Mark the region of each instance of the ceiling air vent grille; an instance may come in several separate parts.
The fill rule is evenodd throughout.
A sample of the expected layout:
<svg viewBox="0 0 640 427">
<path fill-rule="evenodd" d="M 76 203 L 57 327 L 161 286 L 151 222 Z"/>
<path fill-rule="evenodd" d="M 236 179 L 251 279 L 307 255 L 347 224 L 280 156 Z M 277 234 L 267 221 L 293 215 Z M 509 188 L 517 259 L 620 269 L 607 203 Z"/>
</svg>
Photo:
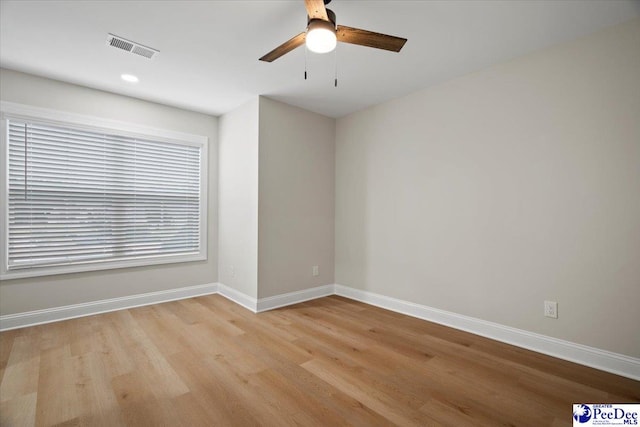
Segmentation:
<svg viewBox="0 0 640 427">
<path fill-rule="evenodd" d="M 108 34 L 107 39 L 107 45 L 120 49 L 124 50 L 131 53 L 150 59 L 160 52 L 157 50 L 123 38 L 112 34 Z"/>
</svg>

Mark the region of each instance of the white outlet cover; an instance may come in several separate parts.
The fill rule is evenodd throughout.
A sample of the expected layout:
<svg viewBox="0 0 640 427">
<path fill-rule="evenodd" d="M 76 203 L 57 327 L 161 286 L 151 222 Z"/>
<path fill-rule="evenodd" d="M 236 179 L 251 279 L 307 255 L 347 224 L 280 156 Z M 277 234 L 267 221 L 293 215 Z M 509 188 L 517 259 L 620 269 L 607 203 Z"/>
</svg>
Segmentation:
<svg viewBox="0 0 640 427">
<path fill-rule="evenodd" d="M 544 316 L 552 318 L 558 318 L 557 302 L 555 301 L 544 301 Z"/>
</svg>

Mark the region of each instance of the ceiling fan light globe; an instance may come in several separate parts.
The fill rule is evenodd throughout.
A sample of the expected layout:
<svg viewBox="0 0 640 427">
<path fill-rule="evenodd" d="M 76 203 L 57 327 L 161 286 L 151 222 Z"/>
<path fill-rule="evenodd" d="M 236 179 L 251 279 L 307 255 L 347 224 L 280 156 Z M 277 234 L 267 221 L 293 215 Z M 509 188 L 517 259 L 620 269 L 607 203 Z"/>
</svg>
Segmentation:
<svg viewBox="0 0 640 427">
<path fill-rule="evenodd" d="M 335 29 L 332 24 L 326 21 L 316 20 L 312 20 L 308 27 L 305 42 L 308 49 L 315 53 L 325 53 L 333 51 L 336 47 L 337 41 Z"/>
</svg>

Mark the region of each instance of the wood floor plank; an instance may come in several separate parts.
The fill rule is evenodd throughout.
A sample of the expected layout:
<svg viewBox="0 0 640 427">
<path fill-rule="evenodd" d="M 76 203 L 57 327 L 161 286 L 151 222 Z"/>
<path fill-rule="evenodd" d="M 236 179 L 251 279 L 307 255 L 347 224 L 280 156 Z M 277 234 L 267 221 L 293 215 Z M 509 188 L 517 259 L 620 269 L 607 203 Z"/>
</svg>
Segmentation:
<svg viewBox="0 0 640 427">
<path fill-rule="evenodd" d="M 79 417 L 81 424 L 99 427 L 121 426 L 125 425 L 118 402 L 117 398 L 111 385 L 111 378 L 109 372 L 106 368 L 100 353 L 91 352 L 72 357 L 71 364 L 74 370 L 74 380 L 77 393 L 79 408 Z"/>
<path fill-rule="evenodd" d="M 8 362 L 12 349 L 15 338 L 20 334 L 19 330 L 12 330 L 4 332 L 0 335 L 0 369 L 4 369 Z"/>
<path fill-rule="evenodd" d="M 517 388 L 513 386 L 513 381 L 506 381 L 502 378 L 486 375 L 478 375 L 472 366 L 462 367 L 460 363 L 439 357 L 435 357 L 429 364 L 433 369 L 431 380 L 439 384 L 440 388 L 451 387 L 457 388 L 459 394 L 471 394 L 483 397 L 482 403 L 487 410 L 496 415 L 495 419 L 500 421 L 504 420 L 503 413 L 508 413 L 509 418 L 517 414 L 521 418 L 517 424 L 532 427 L 550 424 L 556 412 L 527 396 L 524 400 L 521 393 L 517 393 Z"/>
<path fill-rule="evenodd" d="M 260 417 L 256 418 L 243 408 L 250 402 L 244 402 L 241 393 L 235 388 L 229 388 L 226 379 L 227 375 L 220 377 L 217 367 L 213 368 L 202 359 L 195 358 L 188 352 L 175 354 L 170 357 L 171 363 L 191 390 L 190 395 L 196 403 L 190 403 L 190 407 L 196 404 L 203 408 L 207 417 L 210 421 L 210 425 L 258 425 Z M 180 402 L 189 398 L 184 395 L 177 398 Z"/>
<path fill-rule="evenodd" d="M 199 299 L 187 300 L 190 301 L 189 309 L 196 311 L 200 320 L 199 324 L 206 324 L 211 329 L 215 331 L 216 333 L 231 337 L 243 334 L 243 330 L 237 327 L 232 323 L 227 321 L 216 315 L 217 314 L 205 305 Z"/>
<path fill-rule="evenodd" d="M 137 322 L 132 314 L 128 310 L 120 312 L 124 326 L 118 330 L 125 340 L 127 349 L 135 363 L 136 371 L 145 376 L 149 383 L 152 384 L 153 389 L 158 398 L 169 398 L 181 395 L 189 391 L 162 354 L 162 353 Z"/>
<path fill-rule="evenodd" d="M 245 351 L 238 345 L 236 340 L 226 339 L 225 337 L 215 334 L 215 330 L 210 329 L 207 325 L 193 325 L 188 328 L 191 336 L 200 343 L 204 343 L 204 349 L 202 353 L 214 357 L 216 360 L 225 359 L 233 363 L 234 368 L 245 374 L 251 374 L 260 372 L 269 368 L 268 364 L 259 358 Z M 217 337 L 212 340 L 212 336 Z"/>
<path fill-rule="evenodd" d="M 132 315 L 149 338 L 155 343 L 163 343 L 158 348 L 165 357 L 183 351 L 189 344 L 183 332 L 186 324 L 181 322 L 179 318 L 174 315 L 172 311 L 165 310 L 161 305 L 155 306 L 144 307 L 144 309 L 132 311 Z"/>
<path fill-rule="evenodd" d="M 249 382 L 255 389 L 258 395 L 263 397 L 265 403 L 287 417 L 282 424 L 293 425 L 340 425 L 341 421 L 340 417 L 334 413 L 320 401 L 310 398 L 306 393 L 300 391 L 293 387 L 286 377 L 270 369 L 249 376 Z"/>
<path fill-rule="evenodd" d="M 449 425 L 459 427 L 476 427 L 491 424 L 496 426 L 501 425 L 494 419 L 490 420 L 480 416 L 470 407 L 459 403 L 455 404 L 435 398 L 431 398 L 420 410 L 431 415 L 438 424 L 443 425 Z"/>
<path fill-rule="evenodd" d="M 104 337 L 100 335 L 105 323 L 98 321 L 99 316 L 89 316 L 68 321 L 67 325 L 69 332 L 69 341 L 71 354 L 75 356 L 98 351 L 105 351 L 106 344 Z"/>
<path fill-rule="evenodd" d="M 375 382 L 369 381 L 363 376 L 357 375 L 357 373 L 345 374 L 344 368 L 337 372 L 329 361 L 318 359 L 314 359 L 302 364 L 304 368 L 313 373 L 338 389 L 361 402 L 388 420 L 395 425 L 410 426 L 421 426 L 428 422 L 433 422 L 427 416 L 423 417 L 416 413 L 416 411 L 408 407 L 401 407 L 397 400 L 380 390 Z"/>
<path fill-rule="evenodd" d="M 290 425 L 375 426 L 571 426 L 571 403 L 640 402 L 640 382 L 618 376 L 336 296 L 327 297 L 259 314 L 253 313 L 219 295 L 210 295 L 0 333 L 0 426 L 286 426 Z"/>
<path fill-rule="evenodd" d="M 36 426 L 42 426 L 53 425 L 73 421 L 80 415 L 79 403 L 74 380 L 72 361 L 72 357 L 69 344 L 55 348 L 49 348 L 43 351 L 40 358 L 40 369 L 38 389 L 38 396 L 36 410 Z"/>
<path fill-rule="evenodd" d="M 128 352 L 125 341 L 118 331 L 113 321 L 109 320 L 111 314 L 107 314 L 101 325 L 101 329 L 104 348 L 100 353 L 101 358 L 103 361 L 103 365 L 107 371 L 106 376 L 112 378 L 127 373 L 132 372 L 135 368 L 134 360 Z"/>
<path fill-rule="evenodd" d="M 40 360 L 39 341 L 36 336 L 30 335 L 25 335 L 12 338 L 11 348 L 6 367 L 3 371 L 2 378 L 0 384 L 0 403 L 29 394 L 37 393 L 40 369 Z"/>
<path fill-rule="evenodd" d="M 37 392 L 21 395 L 12 399 L 0 402 L 0 426 L 11 426 L 30 427 L 35 425 L 36 412 Z"/>
<path fill-rule="evenodd" d="M 123 415 L 126 425 L 133 426 L 146 426 L 189 427 L 187 414 L 179 414 L 171 399 L 162 399 L 142 402 L 137 404 L 126 406 L 123 410 Z"/>
<path fill-rule="evenodd" d="M 39 357 L 33 357 L 20 362 L 9 365 L 3 374 L 2 381 L 0 385 L 0 402 L 10 400 L 18 397 L 36 392 L 38 388 L 38 382 L 40 366 L 40 361 Z"/>
<path fill-rule="evenodd" d="M 269 367 L 288 380 L 300 393 L 304 393 L 328 407 L 349 425 L 377 426 L 388 425 L 389 421 L 344 392 L 333 387 L 322 379 L 314 375 L 299 365 L 291 362 L 285 354 L 262 347 L 251 341 L 250 335 L 245 335 L 239 343 L 246 352 L 252 354 L 265 362 Z"/>
<path fill-rule="evenodd" d="M 291 425 L 291 419 L 294 414 L 283 411 L 279 405 L 274 405 L 269 396 L 265 396 L 255 384 L 250 381 L 251 374 L 246 374 L 236 368 L 234 364 L 222 357 L 204 359 L 204 363 L 207 369 L 211 371 L 224 388 L 225 405 L 233 408 L 234 412 L 234 418 L 243 413 L 251 417 L 259 423 L 264 419 L 268 420 L 271 425 Z M 276 393 L 276 390 L 272 390 L 271 393 Z"/>
</svg>

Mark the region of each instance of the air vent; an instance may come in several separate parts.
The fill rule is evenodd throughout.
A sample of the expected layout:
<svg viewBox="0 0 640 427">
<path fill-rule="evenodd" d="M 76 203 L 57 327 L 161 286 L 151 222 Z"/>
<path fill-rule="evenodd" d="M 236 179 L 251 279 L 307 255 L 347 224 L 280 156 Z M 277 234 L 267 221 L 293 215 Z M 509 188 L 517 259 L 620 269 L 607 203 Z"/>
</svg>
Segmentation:
<svg viewBox="0 0 640 427">
<path fill-rule="evenodd" d="M 160 52 L 157 50 L 123 38 L 112 34 L 108 34 L 107 39 L 107 45 L 120 49 L 124 50 L 131 53 L 142 56 L 149 59 L 153 58 L 153 57 Z"/>
</svg>

